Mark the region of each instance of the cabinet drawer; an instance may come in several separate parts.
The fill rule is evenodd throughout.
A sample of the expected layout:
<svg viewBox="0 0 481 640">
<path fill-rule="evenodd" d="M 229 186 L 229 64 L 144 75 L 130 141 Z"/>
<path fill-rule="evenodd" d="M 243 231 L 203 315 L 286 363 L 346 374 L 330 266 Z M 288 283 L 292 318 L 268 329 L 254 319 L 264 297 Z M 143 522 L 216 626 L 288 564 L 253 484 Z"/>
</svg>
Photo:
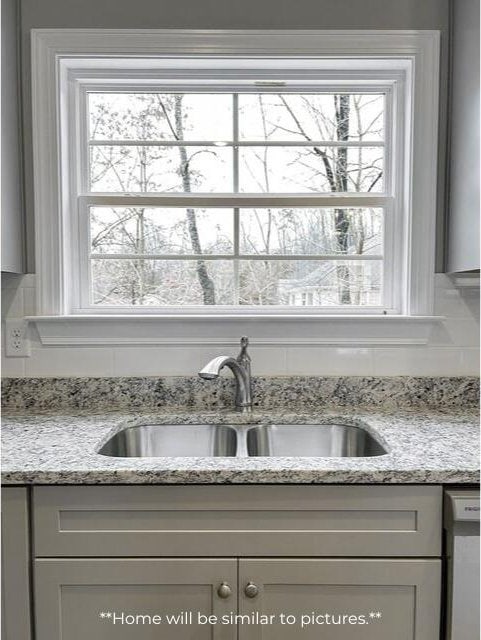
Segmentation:
<svg viewBox="0 0 481 640">
<path fill-rule="evenodd" d="M 293 485 L 191 486 L 126 486 L 38 487 L 34 489 L 34 533 L 36 557 L 73 556 L 111 557 L 124 556 L 281 556 L 438 556 L 441 551 L 441 520 L 442 488 L 437 486 L 311 486 Z"/>
</svg>

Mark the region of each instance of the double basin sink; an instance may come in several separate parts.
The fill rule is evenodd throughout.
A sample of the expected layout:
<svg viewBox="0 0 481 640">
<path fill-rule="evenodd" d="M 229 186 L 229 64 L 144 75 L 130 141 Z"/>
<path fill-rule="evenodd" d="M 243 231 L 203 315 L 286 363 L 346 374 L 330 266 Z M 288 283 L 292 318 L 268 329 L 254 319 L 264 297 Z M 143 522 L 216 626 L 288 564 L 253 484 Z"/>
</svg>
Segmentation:
<svg viewBox="0 0 481 640">
<path fill-rule="evenodd" d="M 113 435 L 101 448 L 98 453 L 102 455 L 115 457 L 288 457 L 367 457 L 383 455 L 387 453 L 381 444 L 367 431 L 360 427 L 341 424 L 300 424 L 241 425 L 211 425 L 207 424 L 193 425 L 146 424 L 129 427 Z"/>
</svg>

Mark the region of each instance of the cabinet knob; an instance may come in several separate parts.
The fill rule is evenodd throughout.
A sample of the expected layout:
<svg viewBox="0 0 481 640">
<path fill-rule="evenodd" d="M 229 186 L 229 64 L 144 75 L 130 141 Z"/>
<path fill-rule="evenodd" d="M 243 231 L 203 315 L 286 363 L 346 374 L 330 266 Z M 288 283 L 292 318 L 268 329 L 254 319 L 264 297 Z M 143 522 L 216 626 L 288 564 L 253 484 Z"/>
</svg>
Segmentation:
<svg viewBox="0 0 481 640">
<path fill-rule="evenodd" d="M 220 598 L 225 599 L 229 598 L 231 596 L 232 592 L 232 591 L 228 583 L 224 582 L 222 582 L 219 586 L 217 590 L 217 593 Z"/>
<path fill-rule="evenodd" d="M 257 585 L 251 582 L 249 582 L 245 587 L 244 591 L 245 595 L 249 598 L 254 598 L 258 595 L 259 591 Z"/>
</svg>

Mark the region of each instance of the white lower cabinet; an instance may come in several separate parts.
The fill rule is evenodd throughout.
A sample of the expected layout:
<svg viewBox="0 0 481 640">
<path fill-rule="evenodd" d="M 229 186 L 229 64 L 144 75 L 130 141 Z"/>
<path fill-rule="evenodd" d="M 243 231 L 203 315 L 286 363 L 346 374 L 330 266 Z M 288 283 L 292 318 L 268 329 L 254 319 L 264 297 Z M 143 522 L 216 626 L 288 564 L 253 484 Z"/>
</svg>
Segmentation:
<svg viewBox="0 0 481 640">
<path fill-rule="evenodd" d="M 440 560 L 353 559 L 40 559 L 36 561 L 36 640 L 152 640 L 162 638 L 177 640 L 281 640 L 303 639 L 350 640 L 439 640 Z"/>
</svg>

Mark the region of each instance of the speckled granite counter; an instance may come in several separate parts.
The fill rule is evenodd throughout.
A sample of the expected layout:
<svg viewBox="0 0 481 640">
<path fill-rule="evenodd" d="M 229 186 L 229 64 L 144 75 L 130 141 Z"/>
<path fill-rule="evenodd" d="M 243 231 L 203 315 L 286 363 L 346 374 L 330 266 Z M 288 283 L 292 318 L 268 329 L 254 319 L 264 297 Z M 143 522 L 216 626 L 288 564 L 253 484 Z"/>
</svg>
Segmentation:
<svg viewBox="0 0 481 640">
<path fill-rule="evenodd" d="M 171 407 L 150 414 L 83 412 L 78 410 L 53 413 L 11 412 L 3 416 L 2 443 L 2 483 L 7 484 L 97 484 L 276 483 L 479 483 L 479 432 L 477 412 L 453 407 L 437 412 L 415 410 L 349 409 L 345 407 L 332 409 L 322 408 L 318 412 L 289 414 L 287 410 L 255 413 L 249 416 L 222 412 L 211 413 L 198 410 L 176 410 Z M 365 427 L 388 451 L 387 455 L 367 458 L 110 458 L 97 453 L 102 444 L 114 433 L 126 426 L 151 423 L 210 423 L 235 424 L 340 422 Z"/>
<path fill-rule="evenodd" d="M 120 411 L 155 411 L 159 408 L 180 407 L 194 411 L 215 411 L 232 407 L 235 388 L 234 378 L 230 376 L 207 382 L 195 375 L 182 377 L 58 378 L 2 378 L 2 407 L 14 410 L 44 411 L 54 409 L 60 411 L 78 410 L 109 411 L 114 408 Z M 421 377 L 399 376 L 395 377 L 333 376 L 327 377 L 309 376 L 263 377 L 253 376 L 253 400 L 256 410 L 292 410 L 301 407 L 308 412 L 326 408 L 364 406 L 388 409 L 462 409 L 479 406 L 480 379 L 476 377 Z"/>
</svg>

